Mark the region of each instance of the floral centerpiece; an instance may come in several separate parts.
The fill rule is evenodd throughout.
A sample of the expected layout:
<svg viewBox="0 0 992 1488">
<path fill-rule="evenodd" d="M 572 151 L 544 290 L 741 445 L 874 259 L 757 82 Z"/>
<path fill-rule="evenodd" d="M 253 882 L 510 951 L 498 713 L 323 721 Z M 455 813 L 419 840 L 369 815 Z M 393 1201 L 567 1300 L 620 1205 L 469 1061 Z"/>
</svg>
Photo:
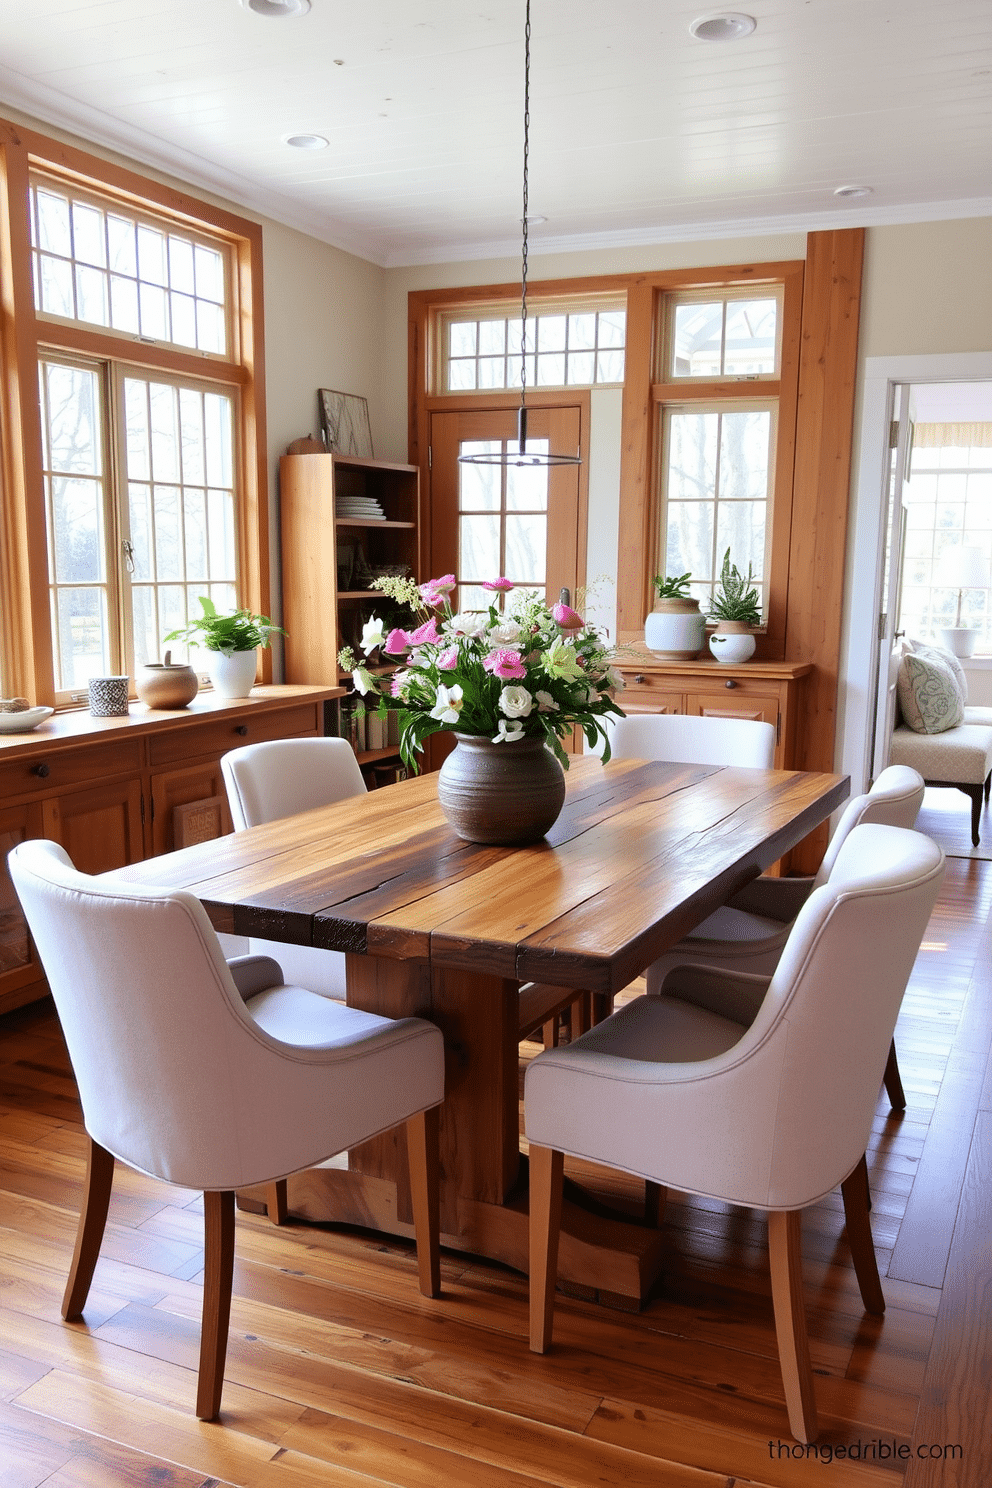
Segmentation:
<svg viewBox="0 0 992 1488">
<path fill-rule="evenodd" d="M 415 772 L 425 738 L 442 731 L 455 733 L 460 743 L 476 744 L 475 759 L 488 758 L 485 770 L 506 779 L 506 766 L 492 764 L 494 755 L 526 757 L 530 772 L 552 770 L 561 790 L 551 822 L 556 819 L 564 798 L 564 780 L 546 745 L 565 769 L 569 763 L 562 741 L 577 724 L 592 747 L 602 740 L 604 762 L 610 755 L 606 719 L 623 714 L 611 695 L 623 682 L 601 637 L 570 605 L 548 605 L 528 589 L 516 590 L 509 580 L 497 577 L 482 586 L 494 596 L 487 610 L 453 613 L 449 599 L 457 584 L 454 575 L 447 575 L 418 586 L 410 579 L 379 578 L 373 586 L 410 609 L 420 623 L 410 630 L 394 628 L 387 635 L 375 615 L 364 625 L 360 661 L 349 647 L 341 651 L 338 663 L 351 672 L 356 690 L 381 712 L 399 710 L 401 759 Z M 449 781 L 466 765 L 453 765 L 457 752 L 446 759 L 439 788 L 442 804 L 457 830 L 461 830 L 444 801 L 445 772 Z M 398 670 L 385 678 L 370 671 L 375 659 L 397 662 Z M 535 840 L 529 837 L 473 836 L 471 840 L 498 841 Z M 504 798 L 499 809 L 505 818 L 509 802 Z"/>
</svg>

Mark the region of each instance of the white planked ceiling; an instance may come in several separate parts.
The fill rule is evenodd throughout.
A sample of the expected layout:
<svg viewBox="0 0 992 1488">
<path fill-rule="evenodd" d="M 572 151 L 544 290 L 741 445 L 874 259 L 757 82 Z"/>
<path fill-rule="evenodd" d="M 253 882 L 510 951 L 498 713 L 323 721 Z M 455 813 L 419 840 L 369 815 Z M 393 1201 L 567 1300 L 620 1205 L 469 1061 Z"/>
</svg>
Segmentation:
<svg viewBox="0 0 992 1488">
<path fill-rule="evenodd" d="M 532 249 L 618 245 L 757 232 L 988 214 L 992 209 L 992 6 L 985 0 L 758 0 L 743 7 L 758 20 L 755 34 L 737 42 L 703 43 L 689 35 L 689 23 L 720 8 L 663 0 L 533 0 L 530 211 L 548 219 L 531 231 Z M 305 17 L 268 20 L 225 0 L 0 0 L 0 102 L 114 148 L 387 266 L 519 251 L 523 68 L 523 0 L 315 0 Z M 308 153 L 286 147 L 285 135 L 325 134 L 330 148 Z M 870 185 L 871 196 L 846 202 L 833 197 L 836 186 Z"/>
</svg>

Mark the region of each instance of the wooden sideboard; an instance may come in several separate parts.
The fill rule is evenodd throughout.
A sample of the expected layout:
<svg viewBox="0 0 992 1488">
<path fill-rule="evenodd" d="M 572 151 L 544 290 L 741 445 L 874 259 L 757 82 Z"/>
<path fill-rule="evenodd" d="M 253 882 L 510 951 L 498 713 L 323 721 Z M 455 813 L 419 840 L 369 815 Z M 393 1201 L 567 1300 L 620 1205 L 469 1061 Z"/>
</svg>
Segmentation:
<svg viewBox="0 0 992 1488">
<path fill-rule="evenodd" d="M 795 768 L 798 708 L 803 681 L 815 670 L 810 663 L 756 661 L 735 665 L 704 658 L 690 661 L 661 661 L 648 650 L 628 646 L 616 666 L 624 677 L 625 687 L 616 700 L 626 713 L 678 713 L 691 715 L 737 717 L 768 721 L 776 727 L 776 768 Z"/>
<path fill-rule="evenodd" d="M 101 873 L 166 852 L 198 836 L 210 837 L 232 829 L 219 762 L 222 755 L 239 745 L 276 738 L 324 734 L 324 704 L 342 694 L 342 687 L 256 686 L 247 699 L 225 700 L 208 691 L 198 695 L 185 710 L 153 710 L 133 701 L 127 717 L 99 719 L 80 709 L 58 713 L 31 733 L 0 735 L 0 1014 L 46 994 L 47 988 L 6 870 L 6 855 L 18 841 L 41 836 L 61 843 L 81 872 Z"/>
</svg>

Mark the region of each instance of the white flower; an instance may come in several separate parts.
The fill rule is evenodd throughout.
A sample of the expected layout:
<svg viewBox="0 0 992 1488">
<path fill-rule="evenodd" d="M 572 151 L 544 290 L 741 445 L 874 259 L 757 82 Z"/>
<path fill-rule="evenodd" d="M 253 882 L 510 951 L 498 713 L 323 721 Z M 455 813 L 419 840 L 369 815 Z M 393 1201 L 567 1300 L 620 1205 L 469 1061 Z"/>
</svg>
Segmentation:
<svg viewBox="0 0 992 1488">
<path fill-rule="evenodd" d="M 559 705 L 550 693 L 539 689 L 535 694 L 538 704 L 539 712 L 560 711 Z"/>
<path fill-rule="evenodd" d="M 437 689 L 435 706 L 430 712 L 430 717 L 442 723 L 454 724 L 458 722 L 459 715 L 463 705 L 463 691 L 460 685 L 455 684 L 450 687 L 439 685 Z"/>
<path fill-rule="evenodd" d="M 488 615 L 477 612 L 460 612 L 450 618 L 444 627 L 445 631 L 455 635 L 478 636 L 484 633 L 487 627 Z"/>
<path fill-rule="evenodd" d="M 623 690 L 626 684 L 621 672 L 612 666 L 607 666 L 606 676 L 611 687 L 616 690 Z"/>
<path fill-rule="evenodd" d="M 511 619 L 505 619 L 488 630 L 488 639 L 493 647 L 512 645 L 518 641 L 522 633 L 522 627 L 515 621 Z"/>
<path fill-rule="evenodd" d="M 521 686 L 509 686 L 502 689 L 499 700 L 499 707 L 504 714 L 511 718 L 525 718 L 532 712 L 533 700 L 527 689 Z"/>
<path fill-rule="evenodd" d="M 493 743 L 507 742 L 514 742 L 525 736 L 522 724 L 517 721 L 508 722 L 504 719 L 499 719 L 499 733 L 491 739 Z"/>
<path fill-rule="evenodd" d="M 364 666 L 360 665 L 352 671 L 352 678 L 355 689 L 363 696 L 369 692 L 374 686 L 374 680 L 372 676 Z"/>
<path fill-rule="evenodd" d="M 362 652 L 367 656 L 375 649 L 383 645 L 385 640 L 382 621 L 373 615 L 363 626 L 361 645 Z"/>
</svg>

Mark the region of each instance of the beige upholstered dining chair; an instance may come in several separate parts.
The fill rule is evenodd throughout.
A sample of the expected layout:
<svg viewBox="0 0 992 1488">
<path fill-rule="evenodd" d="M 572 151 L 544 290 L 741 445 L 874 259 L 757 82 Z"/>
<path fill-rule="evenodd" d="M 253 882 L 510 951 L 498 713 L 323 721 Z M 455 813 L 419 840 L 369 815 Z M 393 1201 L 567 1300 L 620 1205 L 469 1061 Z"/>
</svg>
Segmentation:
<svg viewBox="0 0 992 1488">
<path fill-rule="evenodd" d="M 62 1312 L 69 1321 L 81 1316 L 97 1261 L 110 1200 L 115 1158 L 168 1183 L 204 1191 L 205 1275 L 196 1415 L 211 1420 L 220 1408 L 230 1309 L 234 1252 L 235 1189 L 262 1184 L 285 1184 L 285 1178 L 405 1122 L 421 1289 L 428 1296 L 439 1294 L 437 1109 L 444 1094 L 443 1038 L 437 1026 L 416 1018 L 393 1020 L 352 1009 L 285 982 L 278 964 L 264 956 L 226 962 L 204 908 L 186 891 L 140 890 L 77 873 L 61 846 L 28 840 L 9 854 L 10 871 L 54 997 L 79 1091 L 89 1146 L 85 1195 Z"/>
<path fill-rule="evenodd" d="M 801 1212 L 841 1184 L 851 1250 L 864 1304 L 873 1313 L 885 1310 L 866 1206 L 865 1152 L 885 1060 L 902 997 L 943 878 L 944 854 L 924 835 L 888 826 L 855 827 L 841 848 L 828 883 L 814 890 L 800 910 L 770 980 L 703 966 L 680 966 L 667 977 L 660 996 L 637 998 L 567 1047 L 544 1051 L 531 1062 L 525 1079 L 525 1121 L 530 1163 L 531 1349 L 544 1353 L 551 1339 L 564 1154 L 619 1168 L 661 1186 L 767 1211 L 774 1315 L 791 1430 L 801 1442 L 815 1440 L 817 1424 L 801 1282 Z M 742 984 L 751 980 L 764 990 L 754 1021 L 740 1018 Z"/>
<path fill-rule="evenodd" d="M 775 746 L 775 729 L 772 724 L 758 720 L 673 714 L 631 714 L 613 722 L 610 729 L 612 757 L 620 759 L 635 758 L 695 764 L 725 765 L 769 769 L 773 766 Z"/>
<path fill-rule="evenodd" d="M 286 739 L 256 743 L 226 753 L 220 761 L 236 832 L 365 793 L 367 788 L 351 745 L 343 738 L 320 737 Z M 250 938 L 249 952 L 275 956 L 289 981 L 299 981 L 310 990 L 343 1002 L 346 994 L 345 955 L 334 951 Z"/>
<path fill-rule="evenodd" d="M 883 770 L 869 791 L 852 799 L 843 812 L 815 877 L 776 878 L 762 876 L 748 885 L 646 969 L 647 994 L 658 995 L 668 973 L 678 964 L 703 963 L 749 973 L 772 974 L 787 940 L 793 920 L 813 890 L 827 882 L 842 845 L 853 828 L 862 823 L 884 824 L 908 829 L 914 826 L 924 798 L 924 780 L 915 770 L 905 766 L 891 766 Z M 892 1109 L 903 1110 L 906 1103 L 893 1041 L 886 1065 L 884 1081 Z M 742 1017 L 752 1018 L 757 1009 L 754 1005 L 742 1008 Z"/>
</svg>

